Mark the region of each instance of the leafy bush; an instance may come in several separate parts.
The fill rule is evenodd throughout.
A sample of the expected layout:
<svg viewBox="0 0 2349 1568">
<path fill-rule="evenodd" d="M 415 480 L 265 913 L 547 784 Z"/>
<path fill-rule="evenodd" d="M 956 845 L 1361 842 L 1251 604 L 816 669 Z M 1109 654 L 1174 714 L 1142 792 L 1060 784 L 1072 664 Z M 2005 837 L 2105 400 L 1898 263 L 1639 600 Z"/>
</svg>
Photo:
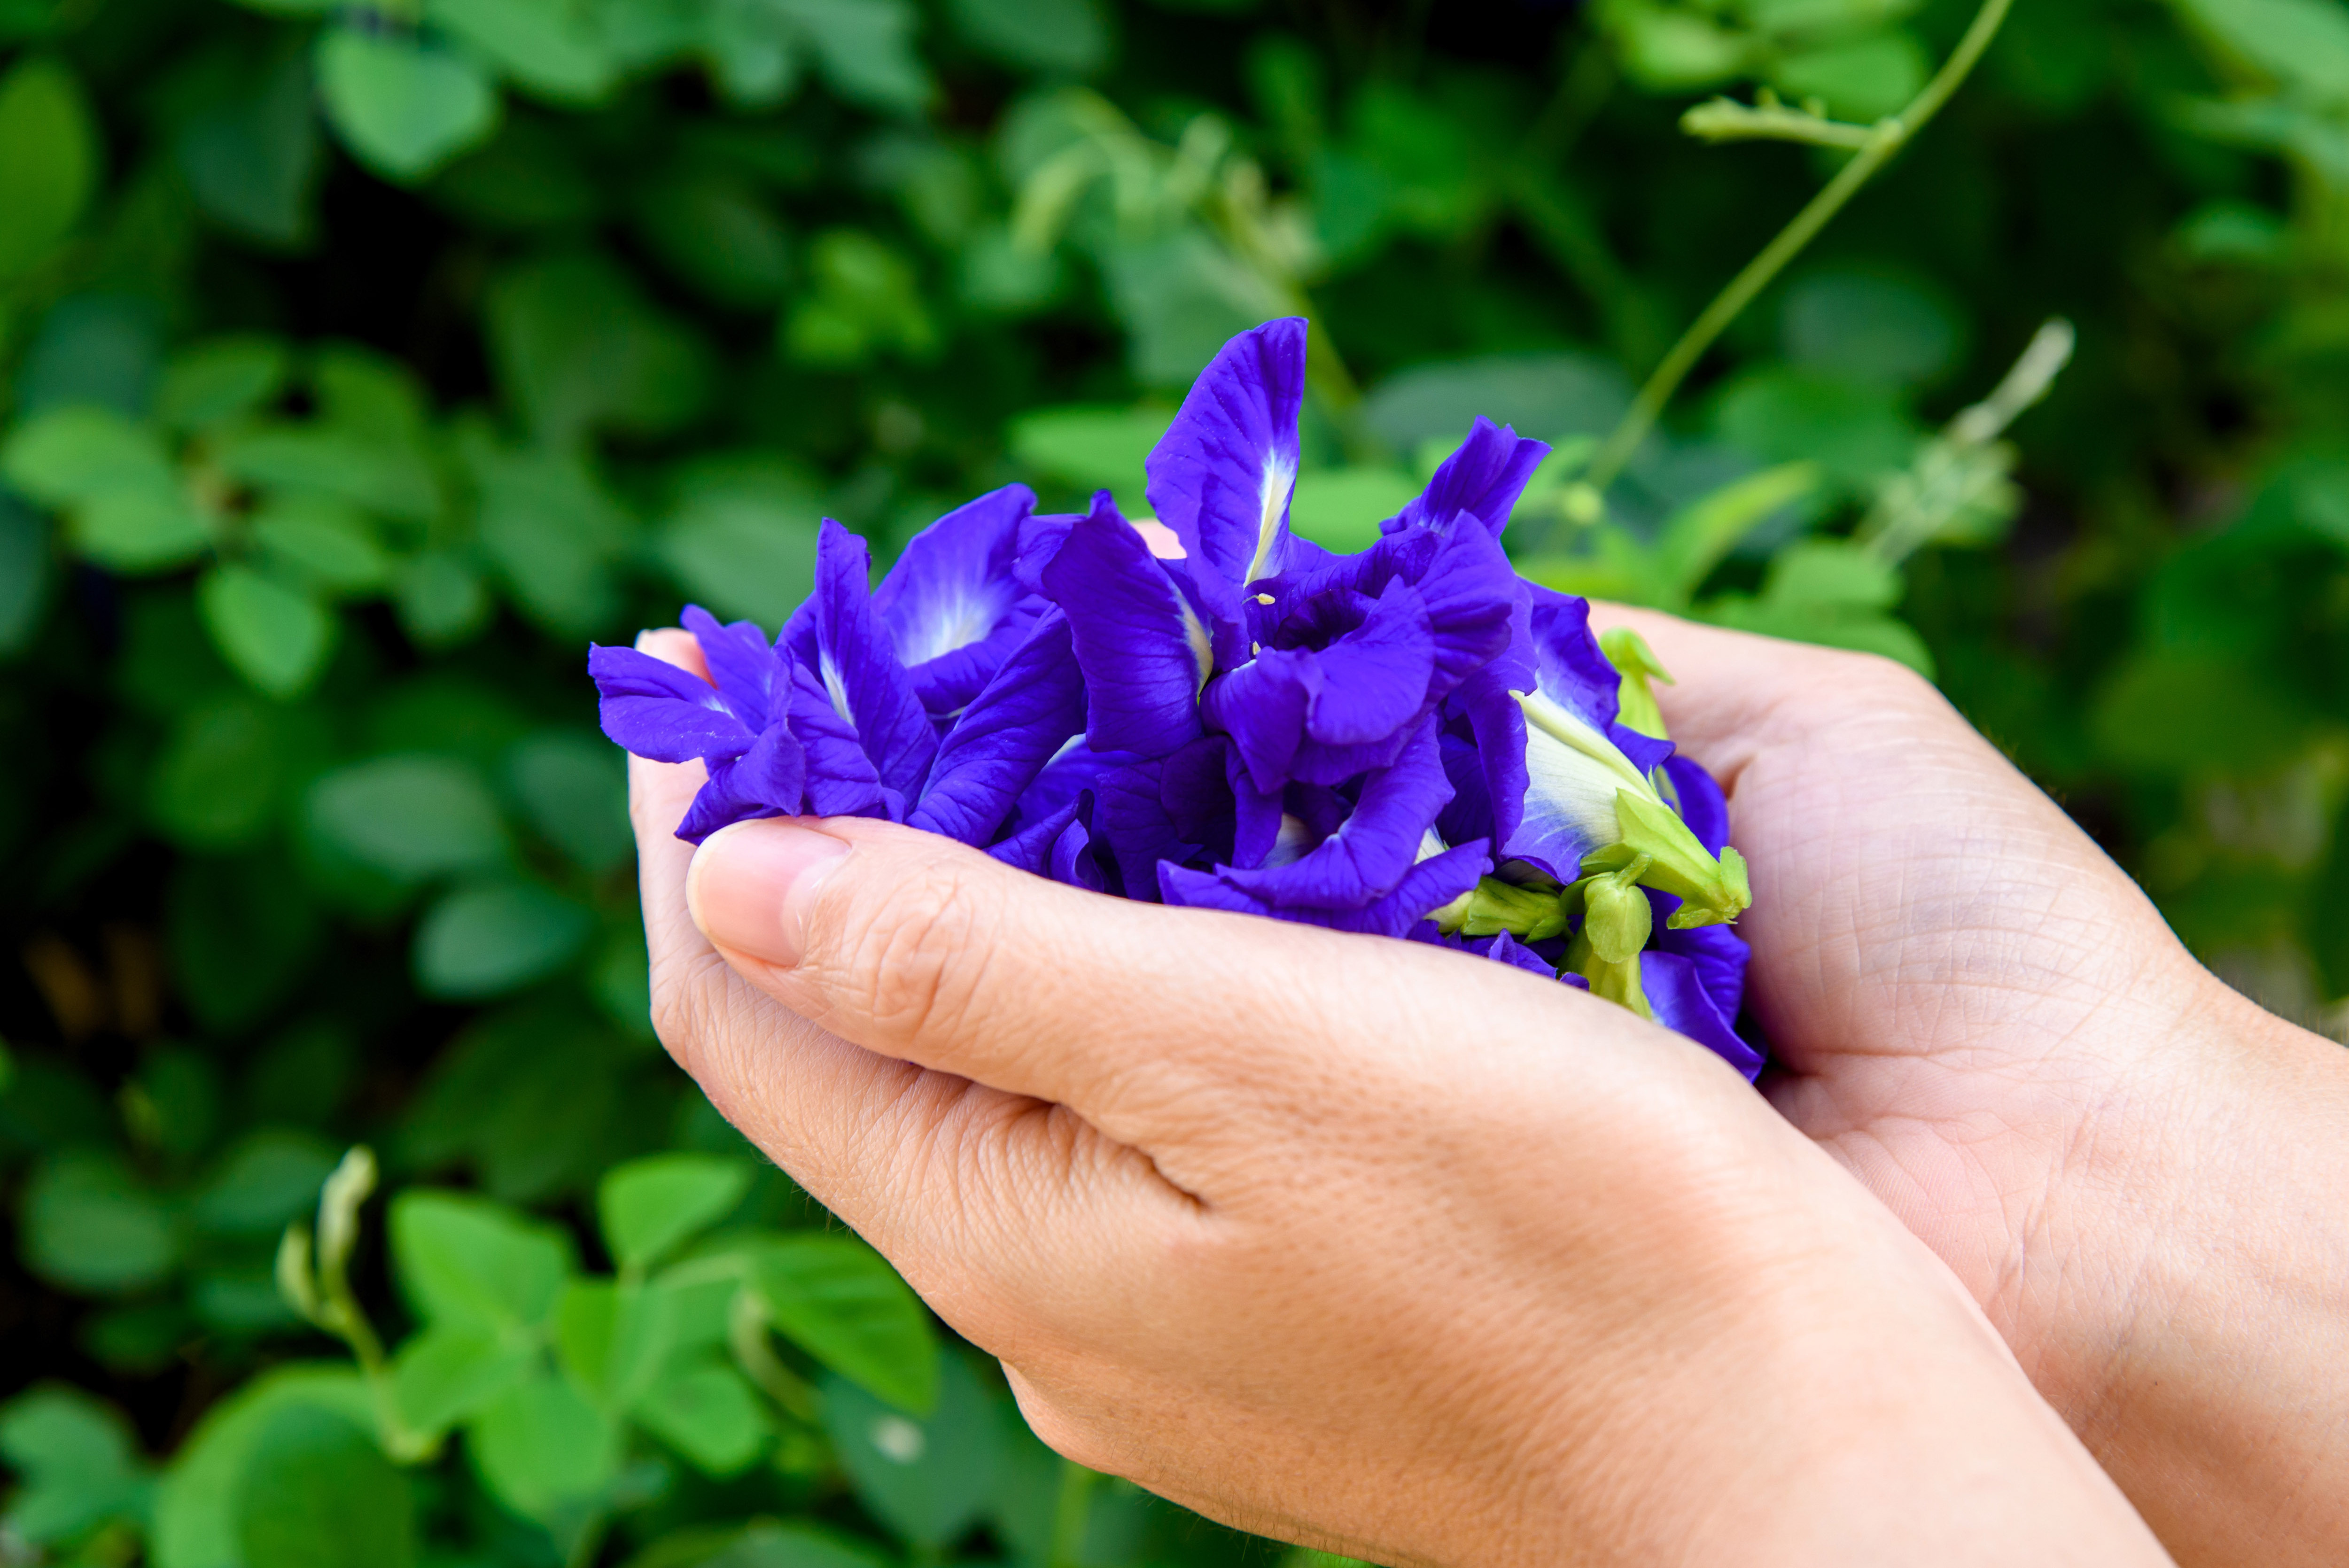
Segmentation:
<svg viewBox="0 0 2349 1568">
<path fill-rule="evenodd" d="M 2327 1026 L 2349 985 L 2349 925 L 2328 890 L 2349 843 L 2349 346 L 2338 304 L 2349 176 L 2349 11 L 2337 0 L 2023 0 L 1938 119 L 1903 119 L 1975 20 L 1959 0 L 1598 0 L 1584 9 L 1099 0 L 7 0 L 0 5 L 0 738 L 6 975 L 0 982 L 0 1174 L 12 1220 L 0 1556 L 182 1568 L 430 1563 L 849 1564 L 978 1557 L 1050 1565 L 1222 1561 L 1260 1548 L 1053 1459 L 1019 1424 L 999 1375 L 717 1119 L 652 1041 L 618 756 L 595 735 L 582 645 L 671 619 L 681 597 L 771 622 L 806 591 L 817 519 L 836 515 L 887 552 L 955 498 L 1023 480 L 1055 507 L 1136 474 L 1180 387 L 1230 332 L 1278 313 L 1315 321 L 1301 530 L 1353 545 L 1484 412 L 1558 445 L 1511 528 L 1521 568 L 1556 584 L 1893 656 L 1923 669 L 2133 869 L 2197 950 L 2270 1006 Z M 1682 329 L 1823 190 L 1820 232 L 1685 340 Z"/>
</svg>

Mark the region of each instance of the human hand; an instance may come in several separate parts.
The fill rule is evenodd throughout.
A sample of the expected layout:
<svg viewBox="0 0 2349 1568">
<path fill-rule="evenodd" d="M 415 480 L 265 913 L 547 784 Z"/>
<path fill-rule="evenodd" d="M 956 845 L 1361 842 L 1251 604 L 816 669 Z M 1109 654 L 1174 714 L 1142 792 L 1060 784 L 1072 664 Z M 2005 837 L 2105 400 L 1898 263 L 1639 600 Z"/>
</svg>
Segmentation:
<svg viewBox="0 0 2349 1568">
<path fill-rule="evenodd" d="M 634 760 L 631 777 L 660 1035 L 726 1115 L 888 1256 L 954 1327 L 1001 1357 L 1030 1424 L 1059 1450 L 1239 1525 L 1395 1563 L 2153 1562 L 2159 1551 L 1930 1254 L 1708 1052 L 1570 988 L 1440 950 L 1225 914 L 1114 902 L 1022 874 L 945 839 L 865 820 L 744 822 L 692 849 L 671 837 L 701 771 Z M 659 633 L 645 646 L 697 668 L 691 640 Z"/>
<path fill-rule="evenodd" d="M 1754 887 L 1749 997 L 1785 1072 L 1764 1085 L 1788 1119 L 1834 1154 L 1951 1264 L 2024 1365 L 2182 1561 L 2339 1563 L 2349 1554 L 2349 1053 L 2258 1010 L 2192 960 L 2131 880 L 1921 680 L 1888 663 L 1599 605 L 1594 622 L 1635 626 L 1681 683 L 1658 692 L 1675 740 L 1722 779 Z"/>
</svg>

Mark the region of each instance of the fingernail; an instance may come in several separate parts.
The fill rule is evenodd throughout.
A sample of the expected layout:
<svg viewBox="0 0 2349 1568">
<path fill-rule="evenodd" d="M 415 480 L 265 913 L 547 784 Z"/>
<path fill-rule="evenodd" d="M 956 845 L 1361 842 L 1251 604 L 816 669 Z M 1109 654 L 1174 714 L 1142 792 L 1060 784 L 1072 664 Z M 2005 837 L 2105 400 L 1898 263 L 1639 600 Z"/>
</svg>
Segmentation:
<svg viewBox="0 0 2349 1568">
<path fill-rule="evenodd" d="M 851 849 L 846 842 L 787 820 L 768 819 L 730 824 L 706 841 L 696 853 L 688 877 L 688 905 L 697 925 L 711 944 L 785 967 L 797 965 L 805 947 L 806 913 L 817 888 Z"/>
</svg>

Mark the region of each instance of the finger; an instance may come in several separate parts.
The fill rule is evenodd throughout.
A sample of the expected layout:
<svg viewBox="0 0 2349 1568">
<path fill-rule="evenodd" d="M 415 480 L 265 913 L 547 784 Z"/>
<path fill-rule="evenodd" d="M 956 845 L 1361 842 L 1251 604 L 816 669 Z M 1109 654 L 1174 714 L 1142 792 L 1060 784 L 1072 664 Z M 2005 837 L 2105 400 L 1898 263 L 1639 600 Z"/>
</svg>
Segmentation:
<svg viewBox="0 0 2349 1568">
<path fill-rule="evenodd" d="M 694 860 L 690 899 L 699 924 L 734 967 L 795 1012 L 870 1049 L 1071 1108 L 1114 1138 L 1173 1159 L 1176 1146 L 1257 1125 L 1260 1117 L 1318 1119 L 1350 1096 L 1350 1074 L 1378 1056 L 1386 1070 L 1455 1070 L 1464 1028 L 1495 1051 L 1537 1034 L 1553 1057 L 1558 1034 L 1621 1039 L 1639 1021 L 1562 986 L 1439 949 L 1246 916 L 1115 900 L 1037 877 L 950 840 L 880 821 L 773 820 L 737 824 L 709 839 Z"/>
<path fill-rule="evenodd" d="M 1654 692 L 1674 740 L 1730 786 L 1745 763 L 1764 748 L 1818 746 L 1862 717 L 1880 722 L 1892 716 L 1973 738 L 1973 731 L 1928 681 L 1888 658 L 1707 625 L 1655 611 L 1593 602 L 1593 629 L 1629 627 L 1647 641 L 1673 684 L 1658 684 Z"/>
<path fill-rule="evenodd" d="M 918 1194 L 936 1184 L 910 1165 L 905 1151 L 937 1146 L 942 1133 L 1000 1109 L 969 1094 L 969 1085 L 854 1047 L 788 1010 L 748 983 L 718 954 L 688 913 L 685 887 L 695 848 L 674 833 L 707 775 L 699 763 L 673 765 L 630 758 L 630 809 L 638 847 L 641 898 L 654 985 L 656 1029 L 674 1057 L 700 1084 L 719 1110 L 825 1203 L 885 1249 L 902 1224 L 892 1220 L 919 1208 Z M 708 678 L 698 645 L 688 633 L 671 629 L 647 633 L 636 645 L 648 654 Z"/>
</svg>

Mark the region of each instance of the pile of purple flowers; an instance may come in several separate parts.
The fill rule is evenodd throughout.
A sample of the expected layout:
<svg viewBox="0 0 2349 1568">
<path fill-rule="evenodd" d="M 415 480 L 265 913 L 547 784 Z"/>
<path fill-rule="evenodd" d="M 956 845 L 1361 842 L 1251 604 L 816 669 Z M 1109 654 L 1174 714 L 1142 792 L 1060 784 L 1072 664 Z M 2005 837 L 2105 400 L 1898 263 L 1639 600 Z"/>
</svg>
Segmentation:
<svg viewBox="0 0 2349 1568">
<path fill-rule="evenodd" d="M 1591 990 L 1695 1038 L 1753 1076 L 1763 1057 L 1735 1032 L 1748 949 L 1728 925 L 1751 902 L 1717 784 L 1666 740 L 1647 681 L 1660 672 L 1634 634 L 1592 635 L 1587 602 L 1520 580 L 1500 545 L 1502 528 L 1547 447 L 1482 419 L 1419 496 L 1361 553 L 1337 556 L 1288 530 L 1306 358 L 1306 324 L 1291 318 L 1242 333 L 1204 371 L 1144 468 L 1156 527 L 1123 519 L 1104 490 L 1083 515 L 1040 515 L 1027 489 L 1010 485 L 949 512 L 914 539 L 876 589 L 864 542 L 826 520 L 812 593 L 771 645 L 759 627 L 686 609 L 711 681 L 625 647 L 590 650 L 605 734 L 642 758 L 706 763 L 709 777 L 678 833 L 696 842 L 731 821 L 781 815 L 877 816 L 950 836 L 1037 874 L 1116 896 L 1229 911 L 1445 944 Z"/>
</svg>

